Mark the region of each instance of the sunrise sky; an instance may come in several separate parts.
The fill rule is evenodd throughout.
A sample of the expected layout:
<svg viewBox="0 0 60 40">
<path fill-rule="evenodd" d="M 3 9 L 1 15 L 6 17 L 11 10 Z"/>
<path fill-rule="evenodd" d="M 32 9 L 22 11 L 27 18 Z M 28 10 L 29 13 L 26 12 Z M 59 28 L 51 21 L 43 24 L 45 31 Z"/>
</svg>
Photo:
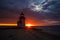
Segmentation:
<svg viewBox="0 0 60 40">
<path fill-rule="evenodd" d="M 60 25 L 60 0 L 0 0 L 0 25 L 4 25 L 2 24 L 6 25 L 5 24 L 13 25 L 11 24 L 16 25 L 17 23 L 17 22 L 19 19 L 20 14 L 23 9 L 23 12 L 26 18 L 26 24 L 31 24 L 35 26 L 40 26 L 53 25 Z"/>
</svg>

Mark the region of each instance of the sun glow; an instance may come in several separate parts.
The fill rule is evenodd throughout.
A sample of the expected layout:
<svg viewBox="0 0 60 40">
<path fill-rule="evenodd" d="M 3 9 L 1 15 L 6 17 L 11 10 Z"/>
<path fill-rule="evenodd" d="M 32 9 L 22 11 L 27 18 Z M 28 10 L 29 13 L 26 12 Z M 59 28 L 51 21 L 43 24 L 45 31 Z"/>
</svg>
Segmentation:
<svg viewBox="0 0 60 40">
<path fill-rule="evenodd" d="M 28 28 L 32 28 L 30 27 L 34 25 L 31 24 L 26 24 L 27 29 Z"/>
<path fill-rule="evenodd" d="M 26 24 L 26 26 L 34 26 L 31 24 Z"/>
</svg>

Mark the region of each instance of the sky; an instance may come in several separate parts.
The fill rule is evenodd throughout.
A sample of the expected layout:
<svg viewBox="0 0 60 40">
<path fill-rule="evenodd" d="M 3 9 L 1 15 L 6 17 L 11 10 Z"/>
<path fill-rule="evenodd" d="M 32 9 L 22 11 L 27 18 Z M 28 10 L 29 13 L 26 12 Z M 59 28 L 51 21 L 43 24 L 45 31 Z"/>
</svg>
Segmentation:
<svg viewBox="0 0 60 40">
<path fill-rule="evenodd" d="M 42 26 L 49 25 L 60 25 L 60 0 L 0 0 L 0 24 L 16 24 L 19 19 L 20 14 L 23 9 L 23 13 L 25 14 L 26 20 L 26 24 L 30 24 L 28 23 L 38 26 L 44 25 Z"/>
</svg>

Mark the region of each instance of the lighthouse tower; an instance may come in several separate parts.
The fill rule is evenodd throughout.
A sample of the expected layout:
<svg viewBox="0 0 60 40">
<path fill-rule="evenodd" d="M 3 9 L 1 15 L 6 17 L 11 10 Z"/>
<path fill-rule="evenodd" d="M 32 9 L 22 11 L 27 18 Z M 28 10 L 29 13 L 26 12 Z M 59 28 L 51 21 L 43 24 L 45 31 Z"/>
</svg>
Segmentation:
<svg viewBox="0 0 60 40">
<path fill-rule="evenodd" d="M 25 18 L 23 12 L 21 12 L 18 23 L 17 24 L 18 28 L 22 27 L 23 29 L 25 26 Z"/>
</svg>

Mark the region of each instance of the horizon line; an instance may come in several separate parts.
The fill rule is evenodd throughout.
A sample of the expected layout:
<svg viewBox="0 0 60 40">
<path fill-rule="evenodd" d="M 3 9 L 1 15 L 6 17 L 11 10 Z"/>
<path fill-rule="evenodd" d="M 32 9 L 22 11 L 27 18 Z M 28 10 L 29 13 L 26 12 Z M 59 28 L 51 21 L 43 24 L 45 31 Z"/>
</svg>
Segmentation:
<svg viewBox="0 0 60 40">
<path fill-rule="evenodd" d="M 17 24 L 6 24 L 2 23 L 4 24 L 0 24 L 0 26 L 17 26 Z M 42 26 L 55 26 L 53 25 L 39 25 Z M 37 26 L 37 25 L 36 24 L 36 26 Z M 60 26 L 60 25 L 59 24 L 59 26 Z"/>
</svg>

